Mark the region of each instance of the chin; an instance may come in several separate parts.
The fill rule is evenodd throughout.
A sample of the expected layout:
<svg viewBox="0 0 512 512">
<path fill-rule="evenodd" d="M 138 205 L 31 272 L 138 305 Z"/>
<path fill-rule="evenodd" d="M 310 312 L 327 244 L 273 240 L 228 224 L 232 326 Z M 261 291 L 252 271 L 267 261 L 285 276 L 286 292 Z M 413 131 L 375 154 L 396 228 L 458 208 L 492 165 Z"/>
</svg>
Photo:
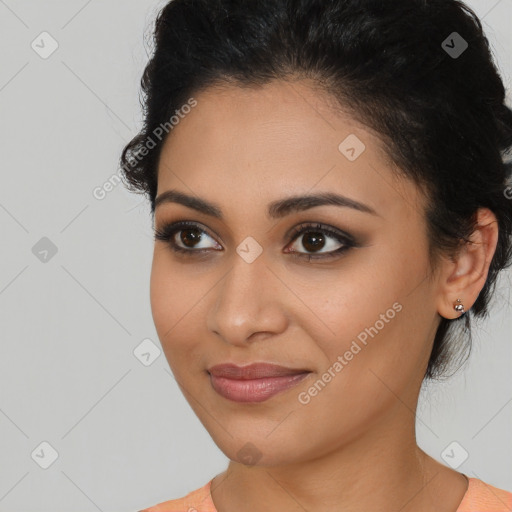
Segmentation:
<svg viewBox="0 0 512 512">
<path fill-rule="evenodd" d="M 213 440 L 226 457 L 235 462 L 250 467 L 254 466 L 265 467 L 281 466 L 296 463 L 303 459 L 313 458 L 319 447 L 312 446 L 308 448 L 300 441 L 299 434 L 295 435 L 288 431 L 279 436 L 276 431 L 272 433 L 273 427 L 257 431 L 249 429 L 228 429 L 229 434 L 223 430 L 209 433 Z M 270 437 L 267 432 L 271 432 Z"/>
</svg>

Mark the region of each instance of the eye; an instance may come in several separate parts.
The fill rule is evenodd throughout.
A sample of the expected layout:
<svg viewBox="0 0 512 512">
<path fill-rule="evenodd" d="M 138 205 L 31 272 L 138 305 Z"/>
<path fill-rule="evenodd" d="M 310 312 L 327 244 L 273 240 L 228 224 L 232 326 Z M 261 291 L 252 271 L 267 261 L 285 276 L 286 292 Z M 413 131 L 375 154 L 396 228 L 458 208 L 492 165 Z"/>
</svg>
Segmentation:
<svg viewBox="0 0 512 512">
<path fill-rule="evenodd" d="M 199 228 L 197 224 L 186 221 L 181 221 L 176 223 L 166 224 L 160 229 L 156 229 L 154 235 L 154 239 L 163 241 L 168 243 L 171 249 L 176 252 L 191 255 L 192 252 L 197 253 L 203 253 L 208 251 L 210 247 L 204 245 L 208 238 L 214 239 L 208 235 L 205 230 Z M 179 237 L 179 242 L 176 242 L 176 233 L 182 233 Z M 214 245 L 222 250 L 222 247 L 214 241 Z"/>
<path fill-rule="evenodd" d="M 293 241 L 302 236 L 302 242 L 295 242 L 292 246 L 292 250 L 286 248 L 284 253 L 289 253 L 294 257 L 310 260 L 334 258 L 353 247 L 358 245 L 352 236 L 341 231 L 319 224 L 313 223 L 296 227 L 291 234 Z M 194 256 L 203 255 L 211 250 L 223 250 L 221 246 L 203 229 L 193 222 L 185 221 L 166 224 L 161 228 L 155 230 L 154 239 L 167 242 L 172 251 L 187 256 Z M 310 252 L 300 252 L 297 246 L 301 246 Z M 213 240 L 213 247 L 208 245 L 208 239 Z M 324 252 L 319 252 L 324 249 L 328 249 Z M 180 233 L 179 237 L 175 236 Z"/>
<path fill-rule="evenodd" d="M 296 248 L 290 251 L 286 248 L 285 252 L 290 252 L 297 257 L 310 259 L 323 259 L 336 257 L 351 248 L 356 246 L 355 240 L 349 235 L 320 224 L 301 225 L 292 232 L 293 240 L 298 240 L 301 236 L 303 240 L 294 243 Z M 297 246 L 313 252 L 297 252 Z M 324 252 L 318 252 L 323 249 L 328 249 Z"/>
</svg>

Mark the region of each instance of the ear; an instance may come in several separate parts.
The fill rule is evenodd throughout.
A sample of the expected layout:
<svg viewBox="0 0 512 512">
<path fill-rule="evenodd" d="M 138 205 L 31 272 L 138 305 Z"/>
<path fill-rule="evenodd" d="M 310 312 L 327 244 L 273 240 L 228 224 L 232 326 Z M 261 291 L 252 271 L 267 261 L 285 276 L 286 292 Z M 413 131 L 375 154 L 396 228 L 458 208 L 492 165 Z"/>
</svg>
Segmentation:
<svg viewBox="0 0 512 512">
<path fill-rule="evenodd" d="M 437 309 L 441 316 L 448 319 L 458 318 L 462 313 L 454 309 L 455 301 L 460 298 L 465 311 L 469 310 L 477 299 L 480 292 L 485 284 L 492 259 L 495 252 L 498 238 L 498 222 L 493 212 L 487 208 L 480 208 L 477 212 L 477 225 L 470 238 L 471 242 L 464 245 L 456 256 L 446 266 L 446 270 L 443 274 L 438 300 Z"/>
</svg>

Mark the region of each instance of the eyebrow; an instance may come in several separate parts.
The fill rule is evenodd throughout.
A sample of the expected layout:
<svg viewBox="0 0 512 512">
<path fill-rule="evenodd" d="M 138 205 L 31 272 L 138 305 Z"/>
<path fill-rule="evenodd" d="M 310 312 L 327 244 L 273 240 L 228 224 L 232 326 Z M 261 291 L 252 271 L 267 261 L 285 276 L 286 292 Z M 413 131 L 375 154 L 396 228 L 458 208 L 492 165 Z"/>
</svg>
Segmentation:
<svg viewBox="0 0 512 512">
<path fill-rule="evenodd" d="M 293 196 L 271 202 L 268 206 L 268 217 L 275 219 L 281 218 L 293 213 L 307 210 L 319 206 L 334 206 L 351 208 L 365 213 L 380 216 L 374 209 L 367 205 L 350 198 L 334 193 L 324 192 L 316 194 Z M 197 211 L 206 215 L 211 216 L 220 220 L 224 220 L 221 208 L 216 204 L 195 196 L 191 196 L 177 190 L 171 189 L 160 194 L 155 200 L 154 210 L 160 205 L 166 203 L 177 203 Z"/>
</svg>

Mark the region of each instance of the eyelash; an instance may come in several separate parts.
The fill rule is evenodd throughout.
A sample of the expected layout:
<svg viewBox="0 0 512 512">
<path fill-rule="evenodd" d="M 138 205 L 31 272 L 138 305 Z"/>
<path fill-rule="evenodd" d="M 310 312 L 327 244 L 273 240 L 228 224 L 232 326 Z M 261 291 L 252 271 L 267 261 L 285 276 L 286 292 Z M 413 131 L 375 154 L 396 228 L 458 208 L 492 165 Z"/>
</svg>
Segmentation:
<svg viewBox="0 0 512 512">
<path fill-rule="evenodd" d="M 291 234 L 291 242 L 294 242 L 301 235 L 309 232 L 320 233 L 328 235 L 344 245 L 339 249 L 325 253 L 315 254 L 311 254 L 295 252 L 288 252 L 294 257 L 305 259 L 309 262 L 313 260 L 327 259 L 336 258 L 353 247 L 357 247 L 357 243 L 352 236 L 334 230 L 324 225 L 316 223 L 311 223 L 299 226 L 294 229 Z M 154 236 L 154 240 L 158 240 L 167 242 L 172 251 L 182 254 L 188 257 L 193 257 L 204 254 L 212 249 L 185 249 L 179 246 L 172 240 L 175 234 L 188 228 L 198 229 L 202 233 L 204 233 L 211 237 L 206 231 L 200 228 L 197 223 L 186 221 L 178 221 L 180 222 L 164 224 L 161 229 L 155 229 Z"/>
</svg>

